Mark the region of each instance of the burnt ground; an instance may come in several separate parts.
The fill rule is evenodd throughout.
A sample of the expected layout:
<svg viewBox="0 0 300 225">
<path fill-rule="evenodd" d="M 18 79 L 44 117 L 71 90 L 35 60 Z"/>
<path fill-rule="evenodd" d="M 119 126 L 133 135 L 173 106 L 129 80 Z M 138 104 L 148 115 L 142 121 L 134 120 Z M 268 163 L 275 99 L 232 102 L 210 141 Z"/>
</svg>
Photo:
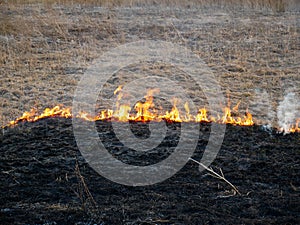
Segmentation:
<svg viewBox="0 0 300 225">
<path fill-rule="evenodd" d="M 85 161 L 77 147 L 72 130 L 72 123 L 70 119 L 51 118 L 32 123 L 24 123 L 12 128 L 5 128 L 0 137 L 0 197 L 1 207 L 0 216 L 1 224 L 164 224 L 300 224 L 300 198 L 300 134 L 283 135 L 272 131 L 267 131 L 259 126 L 243 127 L 227 126 L 224 142 L 216 159 L 211 166 L 217 171 L 221 168 L 226 178 L 237 187 L 242 195 L 235 194 L 228 184 L 209 175 L 206 171 L 199 172 L 197 164 L 190 161 L 173 177 L 155 185 L 139 187 L 124 186 L 110 181 L 97 174 Z M 112 145 L 108 149 L 114 156 L 129 163 L 140 163 L 147 158 L 149 164 L 169 155 L 167 146 L 175 146 L 180 136 L 180 124 L 169 124 L 167 135 L 163 144 L 157 147 L 159 154 L 147 152 L 140 156 L 122 146 L 114 136 L 110 122 L 97 122 L 100 137 L 103 141 L 107 140 Z M 199 160 L 207 143 L 210 129 L 210 124 L 201 124 L 201 131 L 197 148 L 193 157 Z M 132 124 L 132 130 L 138 138 L 146 138 L 149 133 L 145 124 Z"/>
</svg>

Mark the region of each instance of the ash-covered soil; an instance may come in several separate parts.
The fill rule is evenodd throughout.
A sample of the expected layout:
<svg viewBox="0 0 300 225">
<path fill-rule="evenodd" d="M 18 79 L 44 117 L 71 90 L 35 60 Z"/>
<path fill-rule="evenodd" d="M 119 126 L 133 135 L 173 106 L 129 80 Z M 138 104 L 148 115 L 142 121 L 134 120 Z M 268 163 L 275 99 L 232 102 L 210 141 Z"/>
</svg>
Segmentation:
<svg viewBox="0 0 300 225">
<path fill-rule="evenodd" d="M 228 184 L 209 175 L 207 171 L 199 172 L 197 164 L 190 161 L 173 177 L 155 185 L 140 187 L 124 186 L 110 181 L 97 174 L 85 161 L 77 147 L 72 128 L 71 119 L 50 118 L 33 123 L 25 123 L 12 128 L 4 128 L 0 138 L 0 200 L 1 204 L 0 217 L 1 224 L 165 224 L 300 224 L 300 198 L 300 134 L 281 135 L 273 131 L 267 131 L 259 126 L 244 127 L 227 126 L 225 137 L 220 151 L 212 166 L 217 173 L 221 167 L 225 177 L 240 191 L 241 195 L 235 193 Z M 114 135 L 110 122 L 97 122 L 98 133 L 103 143 L 110 143 L 107 150 L 117 158 L 128 163 L 143 164 L 147 158 L 147 165 L 169 156 L 180 137 L 181 124 L 168 124 L 167 136 L 164 141 L 156 150 L 138 155 L 122 146 Z M 193 158 L 199 160 L 205 148 L 210 131 L 210 124 L 201 124 L 199 139 Z M 131 128 L 136 137 L 143 139 L 150 135 L 146 124 L 134 123 Z"/>
</svg>

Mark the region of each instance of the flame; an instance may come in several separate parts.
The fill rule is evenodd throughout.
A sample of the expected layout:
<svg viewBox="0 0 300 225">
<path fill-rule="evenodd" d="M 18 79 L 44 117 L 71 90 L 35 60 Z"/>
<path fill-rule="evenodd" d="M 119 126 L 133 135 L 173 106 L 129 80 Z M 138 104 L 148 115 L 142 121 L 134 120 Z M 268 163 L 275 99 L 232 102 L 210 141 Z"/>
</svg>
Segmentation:
<svg viewBox="0 0 300 225">
<path fill-rule="evenodd" d="M 115 95 L 121 91 L 123 86 L 121 85 L 119 86 L 118 87 L 114 92 L 114 96 Z"/>
<path fill-rule="evenodd" d="M 287 130 L 281 129 L 280 130 L 285 133 L 291 133 L 300 132 L 300 119 L 299 117 L 296 121 L 296 123 L 294 124 L 289 125 Z"/>
<path fill-rule="evenodd" d="M 233 107 L 233 111 L 238 112 L 239 106 L 241 102 L 239 101 L 236 106 Z"/>
<path fill-rule="evenodd" d="M 150 121 L 155 120 L 160 118 L 155 118 L 157 117 L 156 110 L 154 110 L 153 94 L 155 93 L 159 93 L 159 89 L 152 89 L 148 91 L 146 96 L 145 97 L 145 102 L 137 102 L 134 107 L 137 113 L 136 112 L 136 116 L 130 116 L 126 119 L 128 120 L 143 121 Z M 130 111 L 131 109 L 129 105 Z"/>
<path fill-rule="evenodd" d="M 85 112 L 81 112 L 74 116 L 71 112 L 71 108 L 60 106 L 56 106 L 52 108 L 46 108 L 40 115 L 36 109 L 33 109 L 28 112 L 24 112 L 22 116 L 10 122 L 7 126 L 12 126 L 24 121 L 33 122 L 45 118 L 53 117 L 72 118 L 74 117 L 89 121 L 106 120 L 112 120 L 121 122 L 134 121 L 146 122 L 151 121 L 155 121 L 159 122 L 163 120 L 170 122 L 210 122 L 224 124 L 229 124 L 243 126 L 250 126 L 254 125 L 252 115 L 247 109 L 244 115 L 240 116 L 238 110 L 240 103 L 239 101 L 232 109 L 230 106 L 230 102 L 228 99 L 228 105 L 223 108 L 223 115 L 215 115 L 217 116 L 210 115 L 209 111 L 205 108 L 200 108 L 195 116 L 191 112 L 188 102 L 184 103 L 185 112 L 181 112 L 177 107 L 180 103 L 180 100 L 176 98 L 172 99 L 172 106 L 171 110 L 163 112 L 162 110 L 158 110 L 155 105 L 153 96 L 155 93 L 159 93 L 159 89 L 149 89 L 143 101 L 139 101 L 132 107 L 128 104 L 121 104 L 120 101 L 124 95 L 122 92 L 122 86 L 119 86 L 114 92 L 117 98 L 115 110 L 107 109 L 100 111 L 96 116 L 92 116 Z M 291 125 L 288 132 L 300 132 L 300 117 L 293 126 Z"/>
<path fill-rule="evenodd" d="M 64 108 L 61 106 L 56 106 L 52 108 L 47 108 L 40 114 L 38 114 L 36 109 L 32 109 L 28 112 L 24 112 L 22 116 L 13 121 L 10 121 L 9 125 L 15 125 L 20 122 L 24 122 L 26 121 L 30 122 L 34 122 L 41 119 L 51 117 L 57 117 L 70 118 L 72 117 L 71 110 L 70 108 Z"/>
</svg>

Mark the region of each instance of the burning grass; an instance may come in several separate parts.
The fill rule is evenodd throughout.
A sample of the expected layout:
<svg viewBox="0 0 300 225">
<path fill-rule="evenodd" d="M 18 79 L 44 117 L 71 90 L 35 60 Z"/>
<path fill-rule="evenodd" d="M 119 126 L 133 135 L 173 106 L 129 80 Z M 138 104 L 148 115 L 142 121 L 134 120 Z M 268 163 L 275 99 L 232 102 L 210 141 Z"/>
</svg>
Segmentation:
<svg viewBox="0 0 300 225">
<path fill-rule="evenodd" d="M 131 109 L 128 105 L 122 105 L 115 111 L 110 109 L 104 110 L 99 113 L 94 117 L 85 112 L 81 112 L 77 115 L 73 115 L 71 112 L 71 108 L 67 108 L 62 106 L 56 106 L 52 108 L 47 108 L 40 114 L 34 109 L 28 112 L 24 112 L 22 116 L 10 122 L 9 125 L 16 125 L 21 122 L 33 122 L 37 121 L 41 119 L 53 117 L 70 118 L 74 117 L 83 119 L 88 121 L 107 120 L 112 120 L 120 122 L 136 121 L 137 122 L 147 122 L 152 121 L 159 122 L 163 121 L 176 122 L 205 122 L 212 123 L 210 122 L 225 124 L 230 124 L 244 126 L 250 126 L 254 124 L 251 113 L 247 112 L 244 117 L 232 116 L 232 110 L 236 116 L 240 113 L 236 109 L 228 107 L 223 108 L 224 113 L 221 117 L 220 115 L 216 116 L 209 115 L 208 110 L 204 108 L 199 108 L 197 115 L 190 115 L 188 107 L 185 113 L 180 113 L 175 104 L 173 106 L 170 112 L 168 110 L 164 113 L 156 113 L 154 109 L 153 113 L 152 110 L 153 108 L 148 107 L 148 102 L 144 103 L 138 102 L 135 106 L 136 113 L 134 114 L 130 113 Z M 186 108 L 188 105 L 185 104 Z"/>
<path fill-rule="evenodd" d="M 195 116 L 190 113 L 189 106 L 187 102 L 184 104 L 185 112 L 180 112 L 177 107 L 178 99 L 173 99 L 173 105 L 171 111 L 163 111 L 160 105 L 159 112 L 154 102 L 153 92 L 157 92 L 157 89 L 150 89 L 145 97 L 145 101 L 136 103 L 133 108 L 136 112 L 135 114 L 131 113 L 132 109 L 129 104 L 120 104 L 119 101 L 123 98 L 122 88 L 120 85 L 113 93 L 117 95 L 116 110 L 108 109 L 103 110 L 95 116 L 90 115 L 86 112 L 81 112 L 77 115 L 72 114 L 71 108 L 66 108 L 62 106 L 56 106 L 52 108 L 46 108 L 40 115 L 34 108 L 29 112 L 24 112 L 22 116 L 10 122 L 8 126 L 13 126 L 23 122 L 35 122 L 41 119 L 54 117 L 69 118 L 78 118 L 89 121 L 110 120 L 121 122 L 127 122 L 131 121 L 140 122 L 145 122 L 154 121 L 159 122 L 163 121 L 172 122 L 198 122 L 228 124 L 243 126 L 250 126 L 254 125 L 251 113 L 247 110 L 244 116 L 240 118 L 240 114 L 238 110 L 240 102 L 235 106 L 231 108 L 229 100 L 227 106 L 223 108 L 223 115 L 214 116 L 209 114 L 207 108 L 200 108 Z M 286 133 L 300 132 L 299 124 L 300 120 L 298 118 L 295 124 L 288 124 L 283 128 L 278 129 Z"/>
<path fill-rule="evenodd" d="M 164 1 L 158 6 L 156 1 L 92 1 L 77 0 L 71 1 L 7 1 L 1 4 L 0 23 L 0 126 L 13 125 L 0 133 L 0 157 L 1 199 L 2 207 L 0 212 L 1 222 L 9 224 L 26 223 L 30 224 L 100 223 L 114 224 L 135 223 L 178 223 L 182 224 L 223 223 L 226 218 L 228 223 L 270 223 L 295 224 L 299 219 L 299 164 L 299 120 L 284 125 L 285 129 L 296 133 L 284 135 L 257 124 L 279 125 L 276 116 L 281 108 L 281 118 L 295 118 L 297 109 L 294 104 L 300 95 L 299 58 L 299 11 L 289 11 L 291 1 L 260 1 L 256 0 L 240 1 L 236 0 L 220 1 L 191 1 Z M 70 107 L 77 84 L 92 61 L 109 49 L 129 42 L 146 39 L 169 41 L 186 47 L 199 56 L 213 71 L 222 89 L 224 96 L 229 95 L 231 104 L 223 107 L 223 114 L 213 115 L 203 103 L 204 96 L 188 77 L 161 63 L 125 68 L 112 76 L 106 85 L 111 94 L 119 84 L 126 84 L 143 73 L 171 77 L 187 89 L 188 96 L 201 107 L 197 112 L 191 112 L 185 102 L 174 102 L 166 109 L 160 110 L 155 98 L 146 95 L 144 100 L 132 107 L 120 103 L 114 110 L 103 104 L 96 117 L 83 112 L 74 116 Z M 210 121 L 228 124 L 222 148 L 212 166 L 223 169 L 219 178 L 229 179 L 241 194 L 233 196 L 225 184 L 200 174 L 195 163 L 190 162 L 172 178 L 151 187 L 125 187 L 111 182 L 95 173 L 84 161 L 77 147 L 72 128 L 72 117 L 95 122 L 101 133 L 100 137 L 114 157 L 130 162 L 134 160 L 142 164 L 146 162 L 152 164 L 169 154 L 167 147 L 175 145 L 180 131 L 180 122 L 200 122 L 201 135 L 193 159 L 199 160 L 208 141 Z M 117 141 L 109 120 L 131 121 L 136 135 L 147 133 L 147 121 L 167 121 L 170 127 L 174 126 L 170 136 L 159 148 L 158 154 L 146 152 L 136 156 L 136 152 L 130 151 Z M 96 217 L 88 210 L 96 208 L 94 202 L 100 202 Z"/>
</svg>

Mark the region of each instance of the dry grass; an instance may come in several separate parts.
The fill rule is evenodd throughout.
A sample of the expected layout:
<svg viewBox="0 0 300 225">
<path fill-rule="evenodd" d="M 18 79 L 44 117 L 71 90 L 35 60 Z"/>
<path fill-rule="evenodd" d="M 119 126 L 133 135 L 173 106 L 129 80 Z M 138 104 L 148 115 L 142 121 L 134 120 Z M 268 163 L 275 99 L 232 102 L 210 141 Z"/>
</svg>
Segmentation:
<svg viewBox="0 0 300 225">
<path fill-rule="evenodd" d="M 105 6 L 127 6 L 150 5 L 154 5 L 177 6 L 187 6 L 189 7 L 197 5 L 222 5 L 228 7 L 236 6 L 238 5 L 247 7 L 258 8 L 266 7 L 271 9 L 277 12 L 284 12 L 288 4 L 294 3 L 293 1 L 275 0 L 228 0 L 224 1 L 218 0 L 209 0 L 211 1 L 203 0 L 192 0 L 182 1 L 176 0 L 178 1 L 166 0 L 103 0 L 99 1 L 95 0 L 74 0 L 70 1 L 66 0 L 10 0 L 9 4 L 22 4 L 20 5 L 29 4 L 33 4 L 40 3 L 48 5 L 59 4 L 63 4 L 67 5 L 74 4 L 90 5 Z M 2 4 L 8 4 L 9 1 L 2 0 Z"/>
<path fill-rule="evenodd" d="M 85 1 L 81 0 L 65 1 L 26 1 L 2 1 L 0 17 L 0 69 L 1 73 L 0 94 L 0 126 L 19 116 L 23 112 L 33 107 L 41 109 L 58 104 L 72 106 L 72 97 L 78 81 L 89 64 L 103 52 L 121 44 L 142 39 L 158 39 L 186 45 L 202 58 L 216 73 L 225 93 L 231 94 L 233 104 L 242 99 L 242 107 L 253 109 L 256 90 L 266 90 L 272 99 L 270 108 L 276 111 L 277 101 L 281 99 L 284 93 L 284 89 L 299 85 L 299 48 L 298 44 L 299 36 L 299 27 L 296 22 L 297 14 L 290 13 L 280 14 L 272 13 L 271 8 L 280 11 L 286 10 L 285 1 L 230 0 L 216 7 L 221 1 L 210 1 L 209 13 L 206 12 L 205 1 L 189 1 L 172 3 L 178 6 L 184 4 L 187 8 L 181 12 L 161 7 L 161 13 L 150 7 L 145 6 L 143 12 L 137 8 L 126 8 L 138 16 L 128 19 L 120 7 L 96 8 L 93 12 L 93 5 L 123 6 L 155 5 L 159 4 L 172 5 L 170 1 L 125 0 L 115 1 Z M 187 22 L 199 16 L 200 28 L 182 29 L 180 23 L 147 24 L 148 20 L 148 9 L 156 20 L 167 21 L 168 17 Z M 155 73 L 164 73 L 173 72 L 170 68 L 166 67 L 165 71 L 161 71 L 159 65 L 148 70 Z M 200 7 L 198 14 L 191 6 L 196 4 Z M 251 10 L 261 8 L 268 13 L 264 16 L 260 10 L 255 11 Z M 238 9 L 238 4 L 243 5 L 243 9 Z M 197 99 L 197 93 L 190 94 Z M 223 5 L 226 9 L 220 14 Z M 231 4 L 236 6 L 230 10 Z M 204 25 L 211 23 L 211 27 Z M 83 7 L 78 7 L 79 2 Z M 234 14 L 235 18 L 229 15 Z M 227 14 L 228 10 L 232 13 Z"/>
</svg>

